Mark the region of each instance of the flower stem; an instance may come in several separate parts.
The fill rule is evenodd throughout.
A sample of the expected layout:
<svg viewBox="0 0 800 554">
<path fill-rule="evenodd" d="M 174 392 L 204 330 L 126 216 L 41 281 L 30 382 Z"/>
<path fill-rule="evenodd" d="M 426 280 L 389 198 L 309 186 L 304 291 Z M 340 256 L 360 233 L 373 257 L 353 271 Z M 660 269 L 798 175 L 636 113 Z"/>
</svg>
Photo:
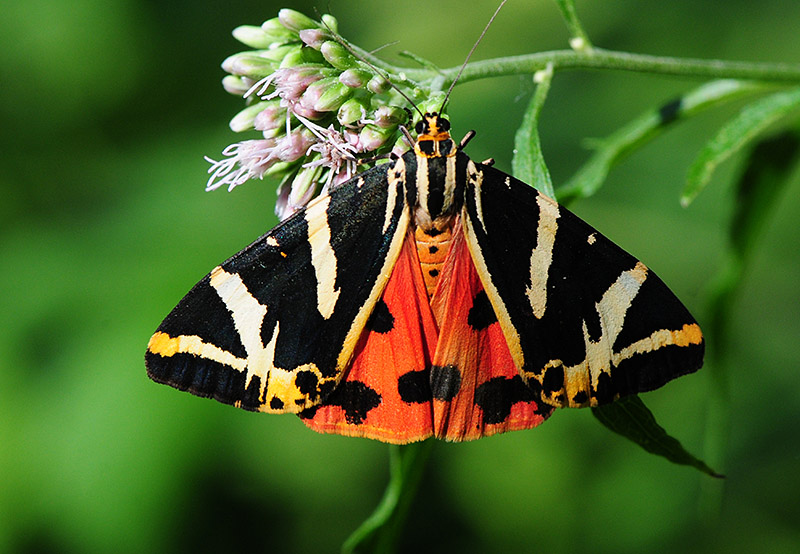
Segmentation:
<svg viewBox="0 0 800 554">
<path fill-rule="evenodd" d="M 396 552 L 398 537 L 402 529 L 411 504 L 424 471 L 425 465 L 435 440 L 430 439 L 425 441 L 406 445 L 390 445 L 390 480 L 383 497 L 374 511 L 348 538 L 342 546 L 342 554 L 363 552 L 388 553 Z"/>
</svg>

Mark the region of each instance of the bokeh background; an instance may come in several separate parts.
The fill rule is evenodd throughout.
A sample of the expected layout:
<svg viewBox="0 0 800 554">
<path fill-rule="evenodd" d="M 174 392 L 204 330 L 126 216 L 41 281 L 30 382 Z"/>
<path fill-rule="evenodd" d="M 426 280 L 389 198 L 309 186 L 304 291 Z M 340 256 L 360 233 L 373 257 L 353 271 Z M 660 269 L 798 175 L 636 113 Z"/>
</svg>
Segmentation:
<svg viewBox="0 0 800 554">
<path fill-rule="evenodd" d="M 251 182 L 232 192 L 203 193 L 207 167 L 202 155 L 215 156 L 236 138 L 226 122 L 243 104 L 220 89 L 221 60 L 242 48 L 229 33 L 238 24 L 257 24 L 289 6 L 313 16 L 315 8 L 336 14 L 343 34 L 367 49 L 398 41 L 382 52 L 393 59 L 404 48 L 447 68 L 461 62 L 498 2 L 492 0 L 282 2 L 245 0 L 28 0 L 4 3 L 0 23 L 0 527 L 0 551 L 17 553 L 104 552 L 333 552 L 379 501 L 387 478 L 387 446 L 366 440 L 316 435 L 294 417 L 251 414 L 154 384 L 146 378 L 142 355 L 151 332 L 191 285 L 210 269 L 274 225 L 275 182 Z M 731 416 L 723 483 L 650 455 L 601 427 L 588 411 L 560 411 L 543 427 L 465 444 L 436 444 L 403 541 L 416 552 L 798 552 L 800 545 L 800 378 L 797 373 L 800 187 L 796 174 L 772 213 L 735 304 L 728 367 Z M 677 200 L 688 165 L 706 138 L 742 105 L 731 104 L 675 128 L 619 165 L 599 194 L 571 208 L 660 273 L 703 323 L 708 318 L 706 287 L 722 261 L 738 159 L 727 163 L 688 211 Z M 590 37 L 598 46 L 651 54 L 770 61 L 799 62 L 797 2 L 774 0 L 583 1 L 577 5 Z M 605 136 L 635 116 L 699 84 L 695 80 L 608 72 L 557 74 L 542 117 L 542 144 L 556 185 L 565 181 L 586 157 L 585 138 Z M 531 77 L 512 77 L 459 85 L 453 94 L 450 112 L 457 137 L 473 127 L 479 133 L 468 149 L 473 159 L 496 158 L 498 167 L 509 171 L 514 132 L 532 90 Z M 476 52 L 476 59 L 565 48 L 568 35 L 554 2 L 510 0 Z M 704 456 L 710 379 L 703 370 L 643 397 L 663 425 L 691 451 Z"/>
</svg>

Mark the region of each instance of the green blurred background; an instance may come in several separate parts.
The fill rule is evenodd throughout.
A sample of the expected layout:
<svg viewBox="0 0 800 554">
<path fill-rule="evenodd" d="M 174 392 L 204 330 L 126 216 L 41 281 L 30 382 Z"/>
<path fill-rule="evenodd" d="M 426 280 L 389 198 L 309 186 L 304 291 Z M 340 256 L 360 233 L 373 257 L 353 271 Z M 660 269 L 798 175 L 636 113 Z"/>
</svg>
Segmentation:
<svg viewBox="0 0 800 554">
<path fill-rule="evenodd" d="M 387 446 L 372 441 L 315 434 L 294 417 L 248 413 L 149 382 L 142 357 L 151 332 L 191 285 L 212 267 L 273 226 L 274 182 L 251 182 L 232 192 L 204 193 L 206 154 L 214 157 L 236 138 L 226 122 L 243 104 L 220 89 L 222 59 L 243 48 L 229 34 L 238 24 L 258 24 L 284 8 L 329 10 L 327 2 L 84 0 L 28 0 L 5 3 L 0 21 L 0 330 L 0 551 L 27 553 L 88 552 L 333 552 L 378 502 L 387 478 Z M 770 218 L 734 309 L 730 350 L 731 423 L 724 483 L 647 454 L 601 427 L 587 410 L 560 411 L 543 427 L 463 444 L 436 444 L 403 543 L 418 552 L 800 552 L 800 379 L 797 374 L 800 184 L 796 174 Z M 741 106 L 732 105 L 710 112 L 677 128 L 623 162 L 596 197 L 573 205 L 575 211 L 657 271 L 704 323 L 707 319 L 705 287 L 720 263 L 733 202 L 729 191 L 738 160 L 727 163 L 688 211 L 677 200 L 687 167 L 706 138 Z M 798 62 L 796 1 L 661 1 L 578 1 L 579 12 L 594 44 L 613 49 L 664 55 Z M 584 138 L 605 136 L 647 108 L 654 108 L 698 84 L 693 80 L 607 72 L 557 74 L 542 117 L 542 142 L 556 185 L 565 181 L 586 157 Z M 366 49 L 398 41 L 382 53 L 390 57 L 405 48 L 446 68 L 461 63 L 498 1 L 360 1 L 330 2 L 343 34 Z M 514 131 L 533 88 L 529 77 L 512 77 L 457 86 L 450 109 L 456 135 L 479 130 L 468 151 L 476 159 L 495 157 L 499 168 L 509 170 Z M 568 36 L 554 2 L 510 0 L 476 53 L 476 59 L 565 48 Z M 643 397 L 663 425 L 702 458 L 710 380 L 703 370 Z"/>
</svg>

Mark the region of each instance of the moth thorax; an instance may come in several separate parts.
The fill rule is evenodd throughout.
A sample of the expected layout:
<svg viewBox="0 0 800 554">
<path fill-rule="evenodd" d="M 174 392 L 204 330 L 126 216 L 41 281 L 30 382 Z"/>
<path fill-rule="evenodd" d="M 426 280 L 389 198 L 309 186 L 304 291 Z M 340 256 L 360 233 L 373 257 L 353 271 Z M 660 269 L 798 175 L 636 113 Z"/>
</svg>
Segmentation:
<svg viewBox="0 0 800 554">
<path fill-rule="evenodd" d="M 436 289 L 441 271 L 450 248 L 452 240 L 453 217 L 443 217 L 436 220 L 429 227 L 417 226 L 415 230 L 415 239 L 421 268 L 428 296 L 432 297 Z"/>
<path fill-rule="evenodd" d="M 464 180 L 458 178 L 457 171 L 458 166 L 456 157 L 435 157 L 429 158 L 417 156 L 415 180 L 416 202 L 414 213 L 415 225 L 430 229 L 434 221 L 442 217 L 451 218 L 460 207 L 459 196 L 464 186 L 459 186 L 459 182 Z"/>
</svg>

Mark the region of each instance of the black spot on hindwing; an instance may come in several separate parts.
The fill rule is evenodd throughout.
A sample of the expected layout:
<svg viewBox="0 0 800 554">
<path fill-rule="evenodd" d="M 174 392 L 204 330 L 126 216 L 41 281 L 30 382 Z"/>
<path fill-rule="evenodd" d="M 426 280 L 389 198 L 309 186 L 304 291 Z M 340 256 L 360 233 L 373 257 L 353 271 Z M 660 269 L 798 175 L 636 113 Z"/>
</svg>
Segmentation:
<svg viewBox="0 0 800 554">
<path fill-rule="evenodd" d="M 284 404 L 282 400 L 277 397 L 273 397 L 270 401 L 270 408 L 275 410 L 279 410 L 283 408 Z"/>
<path fill-rule="evenodd" d="M 497 321 L 497 317 L 485 291 L 481 290 L 473 299 L 473 304 L 469 311 L 467 321 L 470 326 L 477 331 L 484 329 Z"/>
<path fill-rule="evenodd" d="M 384 300 L 380 299 L 376 304 L 374 309 L 367 323 L 367 328 L 375 332 L 383 334 L 390 332 L 394 327 L 394 323 L 395 319 Z"/>
<path fill-rule="evenodd" d="M 545 394 L 547 394 L 558 391 L 564 388 L 564 370 L 563 366 L 551 366 L 545 372 L 542 384 Z"/>
<path fill-rule="evenodd" d="M 432 395 L 430 381 L 430 369 L 416 371 L 410 371 L 400 376 L 398 380 L 398 393 L 403 401 L 409 403 L 423 403 L 428 402 L 432 399 Z"/>
<path fill-rule="evenodd" d="M 450 401 L 456 396 L 460 389 L 462 380 L 460 371 L 455 365 L 447 365 L 445 366 L 433 366 L 431 370 L 430 381 L 432 396 L 436 399 L 444 401 Z"/>
<path fill-rule="evenodd" d="M 302 371 L 298 372 L 295 378 L 295 384 L 300 392 L 308 397 L 312 401 L 316 399 L 318 394 L 318 388 L 319 382 L 316 374 L 310 371 Z"/>
<path fill-rule="evenodd" d="M 581 405 L 588 401 L 588 396 L 586 392 L 584 391 L 579 391 L 573 396 L 572 401 L 574 404 Z"/>
<path fill-rule="evenodd" d="M 363 423 L 368 415 L 369 411 L 379 406 L 382 400 L 379 393 L 361 381 L 344 381 L 338 385 L 322 404 L 304 410 L 297 415 L 305 419 L 313 418 L 319 408 L 327 405 L 340 407 L 345 413 L 345 419 L 348 424 L 359 425 Z"/>
<path fill-rule="evenodd" d="M 516 376 L 510 379 L 503 377 L 494 377 L 477 387 L 475 393 L 475 402 L 482 410 L 484 424 L 496 424 L 504 422 L 510 414 L 512 406 L 516 403 L 523 402 L 539 401 L 539 396 L 523 382 L 520 376 Z M 544 407 L 540 402 L 536 412 L 546 416 L 552 409 L 545 409 L 544 413 L 539 410 Z"/>
</svg>

